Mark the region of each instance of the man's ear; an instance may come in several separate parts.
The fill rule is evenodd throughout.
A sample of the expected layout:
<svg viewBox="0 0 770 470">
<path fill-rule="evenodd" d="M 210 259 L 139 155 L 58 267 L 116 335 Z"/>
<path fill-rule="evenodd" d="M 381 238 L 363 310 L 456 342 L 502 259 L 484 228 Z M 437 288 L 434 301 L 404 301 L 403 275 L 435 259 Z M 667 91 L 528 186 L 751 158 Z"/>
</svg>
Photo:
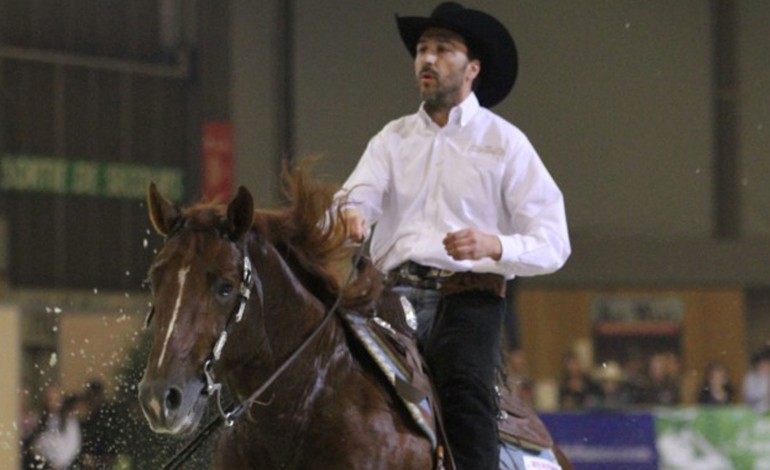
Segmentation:
<svg viewBox="0 0 770 470">
<path fill-rule="evenodd" d="M 481 64 L 479 60 L 478 59 L 474 59 L 469 61 L 468 68 L 467 67 L 469 74 L 470 72 L 470 76 L 469 76 L 471 80 L 476 79 L 480 73 L 481 68 Z"/>
</svg>

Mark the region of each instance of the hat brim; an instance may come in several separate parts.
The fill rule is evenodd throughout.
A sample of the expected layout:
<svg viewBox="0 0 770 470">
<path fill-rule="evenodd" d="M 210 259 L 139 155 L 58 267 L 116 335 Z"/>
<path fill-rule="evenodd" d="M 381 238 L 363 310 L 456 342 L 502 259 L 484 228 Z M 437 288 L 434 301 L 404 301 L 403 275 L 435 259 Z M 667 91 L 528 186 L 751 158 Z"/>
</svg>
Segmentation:
<svg viewBox="0 0 770 470">
<path fill-rule="evenodd" d="M 464 9 L 456 15 L 449 15 L 445 18 L 423 17 L 410 16 L 406 17 L 396 16 L 396 21 L 401 38 L 409 53 L 414 57 L 420 37 L 429 28 L 442 28 L 455 32 L 464 38 L 469 49 L 477 56 L 481 63 L 479 83 L 475 91 L 480 103 L 486 107 L 492 107 L 504 99 L 514 86 L 518 70 L 518 59 L 516 47 L 513 39 L 505 27 L 493 17 L 477 10 Z"/>
</svg>

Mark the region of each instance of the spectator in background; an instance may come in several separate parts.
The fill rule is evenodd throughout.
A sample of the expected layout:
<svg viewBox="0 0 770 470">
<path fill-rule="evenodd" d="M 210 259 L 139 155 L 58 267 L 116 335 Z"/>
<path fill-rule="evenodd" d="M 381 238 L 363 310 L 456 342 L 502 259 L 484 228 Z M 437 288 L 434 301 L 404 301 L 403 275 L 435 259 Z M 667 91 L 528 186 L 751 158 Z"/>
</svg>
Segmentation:
<svg viewBox="0 0 770 470">
<path fill-rule="evenodd" d="M 620 365 L 614 361 L 609 361 L 596 368 L 594 374 L 594 378 L 598 384 L 598 393 L 588 398 L 587 403 L 590 407 L 611 410 L 619 410 L 629 404 L 629 396 L 628 389 L 625 382 L 624 372 Z"/>
<path fill-rule="evenodd" d="M 528 372 L 528 367 L 525 354 L 523 350 L 517 348 L 507 354 L 507 361 L 508 365 L 507 369 L 508 373 L 507 381 L 511 390 L 528 405 L 533 405 L 533 397 L 534 389 L 533 382 Z"/>
<path fill-rule="evenodd" d="M 754 355 L 751 360 L 751 368 L 744 377 L 743 384 L 743 397 L 746 404 L 748 406 L 758 413 L 766 413 L 770 408 L 770 348 L 765 347 Z"/>
<path fill-rule="evenodd" d="M 46 389 L 43 399 L 43 408 L 41 418 L 37 426 L 31 433 L 29 437 L 30 453 L 25 464 L 29 468 L 41 470 L 63 470 L 68 468 L 76 459 L 79 453 L 81 444 L 81 434 L 77 412 L 79 397 L 75 396 L 69 397 L 65 400 L 61 389 L 55 384 Z"/>
<path fill-rule="evenodd" d="M 723 364 L 717 361 L 713 361 L 707 365 L 704 375 L 703 382 L 698 395 L 698 403 L 704 405 L 724 405 L 733 403 L 734 399 L 734 389 L 731 383 L 727 369 Z"/>
<path fill-rule="evenodd" d="M 634 353 L 624 363 L 623 368 L 625 387 L 627 392 L 629 403 L 640 403 L 642 400 L 642 396 L 647 382 L 645 370 L 645 361 L 642 355 L 638 353 Z"/>
<path fill-rule="evenodd" d="M 598 387 L 585 370 L 578 357 L 574 352 L 569 352 L 564 355 L 563 370 L 563 375 L 559 389 L 559 405 L 562 410 L 575 410 L 583 408 L 591 398 L 596 396 L 600 393 Z"/>
<path fill-rule="evenodd" d="M 675 405 L 680 403 L 679 369 L 679 364 L 676 356 L 670 353 L 656 353 L 651 356 L 648 363 L 647 372 L 644 385 L 639 397 L 639 404 L 668 406 Z"/>
</svg>

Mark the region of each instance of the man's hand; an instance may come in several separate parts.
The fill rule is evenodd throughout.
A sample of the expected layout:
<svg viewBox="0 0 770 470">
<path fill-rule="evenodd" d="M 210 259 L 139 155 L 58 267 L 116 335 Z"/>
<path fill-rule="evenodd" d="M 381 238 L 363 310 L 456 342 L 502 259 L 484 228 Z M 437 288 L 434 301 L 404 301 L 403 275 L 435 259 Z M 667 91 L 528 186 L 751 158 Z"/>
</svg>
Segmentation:
<svg viewBox="0 0 770 470">
<path fill-rule="evenodd" d="M 346 209 L 342 211 L 342 215 L 347 231 L 348 238 L 354 242 L 361 243 L 365 240 L 368 235 L 368 227 L 365 219 L 359 210 L 350 208 L 352 209 Z"/>
<path fill-rule="evenodd" d="M 483 233 L 473 228 L 467 228 L 447 234 L 443 241 L 447 253 L 453 258 L 457 260 L 477 260 L 487 257 L 489 257 L 497 261 L 502 257 L 502 246 L 498 236 Z"/>
</svg>

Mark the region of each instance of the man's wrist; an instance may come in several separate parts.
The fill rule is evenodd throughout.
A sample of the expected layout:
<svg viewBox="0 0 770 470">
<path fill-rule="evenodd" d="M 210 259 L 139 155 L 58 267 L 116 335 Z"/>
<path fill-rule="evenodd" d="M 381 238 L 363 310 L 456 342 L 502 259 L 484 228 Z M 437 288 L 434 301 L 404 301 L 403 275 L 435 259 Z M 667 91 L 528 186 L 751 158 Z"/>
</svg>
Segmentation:
<svg viewBox="0 0 770 470">
<path fill-rule="evenodd" d="M 490 253 L 490 257 L 495 261 L 500 261 L 502 258 L 503 250 L 502 243 L 500 239 L 497 235 L 490 235 L 490 247 L 491 245 Z"/>
</svg>

